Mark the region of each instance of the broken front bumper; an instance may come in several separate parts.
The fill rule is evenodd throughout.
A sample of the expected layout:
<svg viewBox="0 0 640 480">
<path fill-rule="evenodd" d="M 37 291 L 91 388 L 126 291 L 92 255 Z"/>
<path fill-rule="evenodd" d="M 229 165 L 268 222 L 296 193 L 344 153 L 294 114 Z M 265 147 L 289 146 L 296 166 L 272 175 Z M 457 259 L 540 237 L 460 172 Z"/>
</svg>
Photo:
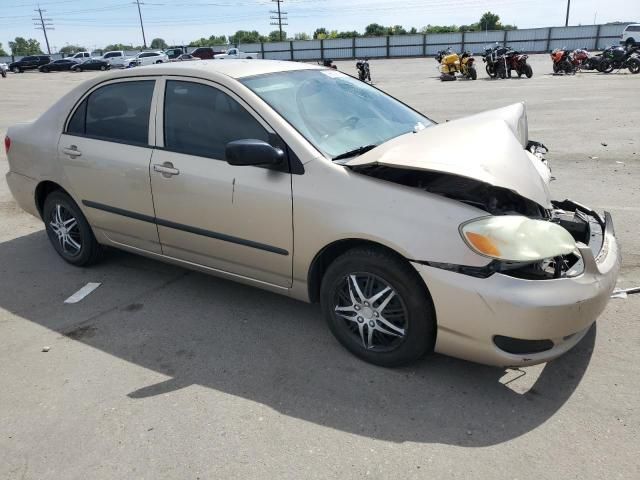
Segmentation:
<svg viewBox="0 0 640 480">
<path fill-rule="evenodd" d="M 500 366 L 524 366 L 545 362 L 560 356 L 578 343 L 605 308 L 616 283 L 621 261 L 611 217 L 607 212 L 602 222 L 602 241 L 596 253 L 587 244 L 579 247 L 583 268 L 582 273 L 569 277 L 531 280 L 518 278 L 501 273 L 495 273 L 486 278 L 480 278 L 417 263 L 412 263 L 429 289 L 435 305 L 438 327 L 435 350 L 441 353 L 485 364 Z"/>
</svg>

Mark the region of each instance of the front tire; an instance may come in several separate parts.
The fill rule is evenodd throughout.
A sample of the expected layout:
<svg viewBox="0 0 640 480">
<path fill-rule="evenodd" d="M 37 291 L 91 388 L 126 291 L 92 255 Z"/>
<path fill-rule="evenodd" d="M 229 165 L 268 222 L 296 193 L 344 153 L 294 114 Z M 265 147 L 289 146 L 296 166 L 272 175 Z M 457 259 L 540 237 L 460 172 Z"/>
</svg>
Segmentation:
<svg viewBox="0 0 640 480">
<path fill-rule="evenodd" d="M 432 301 L 416 271 L 404 260 L 378 248 L 364 247 L 352 249 L 336 259 L 328 268 L 322 280 L 320 299 L 324 316 L 330 329 L 338 341 L 353 354 L 370 363 L 385 367 L 395 367 L 418 360 L 434 347 L 436 334 L 435 314 Z"/>
<path fill-rule="evenodd" d="M 628 62 L 628 68 L 631 74 L 636 74 L 640 73 L 640 60 L 636 58 L 631 58 Z"/>
<path fill-rule="evenodd" d="M 527 64 L 525 64 L 523 70 L 525 75 L 528 79 L 532 78 L 533 74 L 533 71 L 531 65 Z"/>
<path fill-rule="evenodd" d="M 101 67 L 100 65 L 100 70 L 102 71 L 106 71 L 107 69 L 107 67 L 103 65 Z"/>
<path fill-rule="evenodd" d="M 477 79 L 477 72 L 475 68 L 476 67 L 469 67 L 469 75 L 472 81 Z"/>
<path fill-rule="evenodd" d="M 42 214 L 45 224 L 46 231 L 49 239 L 57 253 L 67 262 L 76 266 L 87 266 L 97 262 L 101 258 L 103 249 L 96 240 L 91 228 L 82 212 L 72 199 L 66 194 L 60 191 L 54 191 L 48 195 L 45 200 Z"/>
</svg>

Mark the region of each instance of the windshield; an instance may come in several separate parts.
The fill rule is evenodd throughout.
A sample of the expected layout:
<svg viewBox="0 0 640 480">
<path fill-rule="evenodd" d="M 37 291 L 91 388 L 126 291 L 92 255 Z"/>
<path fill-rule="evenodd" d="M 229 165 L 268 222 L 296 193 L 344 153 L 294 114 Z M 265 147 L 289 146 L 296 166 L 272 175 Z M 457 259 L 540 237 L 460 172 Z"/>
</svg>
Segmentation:
<svg viewBox="0 0 640 480">
<path fill-rule="evenodd" d="M 332 70 L 300 70 L 302 71 L 281 72 L 242 79 L 241 82 L 263 99 L 324 154 L 332 158 L 341 157 L 352 151 L 354 156 L 367 150 L 360 148 L 379 145 L 395 137 L 430 126 L 432 122 L 427 118 L 380 91 L 354 78 Z"/>
</svg>

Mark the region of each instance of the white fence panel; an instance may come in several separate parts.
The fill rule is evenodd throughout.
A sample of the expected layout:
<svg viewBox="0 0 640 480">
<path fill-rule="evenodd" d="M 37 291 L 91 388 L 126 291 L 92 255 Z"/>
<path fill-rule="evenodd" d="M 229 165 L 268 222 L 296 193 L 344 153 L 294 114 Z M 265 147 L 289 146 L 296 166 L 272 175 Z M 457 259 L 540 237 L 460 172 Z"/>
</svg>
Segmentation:
<svg viewBox="0 0 640 480">
<path fill-rule="evenodd" d="M 546 40 L 548 36 L 549 32 L 549 28 L 539 28 L 535 29 L 512 30 L 507 32 L 507 41 L 513 42 L 518 41 Z"/>
<path fill-rule="evenodd" d="M 510 47 L 516 50 L 524 52 L 545 52 L 547 49 L 547 39 L 543 40 L 517 41 L 507 41 L 506 46 Z"/>
<path fill-rule="evenodd" d="M 360 37 L 356 39 L 356 46 L 367 47 L 372 47 L 376 46 L 380 47 L 385 46 L 386 48 L 387 41 L 387 37 Z"/>
<path fill-rule="evenodd" d="M 589 26 L 565 27 L 557 27 L 551 28 L 551 37 L 553 40 L 558 39 L 567 39 L 583 37 L 591 37 L 595 38 L 597 31 L 597 25 L 591 25 Z"/>
<path fill-rule="evenodd" d="M 261 43 L 249 43 L 247 44 L 239 44 L 237 48 L 241 51 L 243 52 L 250 53 L 260 53 L 261 49 Z"/>
<path fill-rule="evenodd" d="M 390 57 L 396 57 L 417 56 L 422 56 L 423 52 L 423 48 L 422 44 L 417 46 L 391 46 L 389 50 Z"/>
<path fill-rule="evenodd" d="M 378 58 L 387 56 L 387 51 L 386 47 L 356 47 L 356 58 Z"/>
<path fill-rule="evenodd" d="M 455 51 L 460 52 L 462 49 L 462 43 L 449 43 L 451 44 L 437 45 L 427 45 L 426 52 L 427 56 L 432 56 L 436 55 L 439 51 L 444 50 L 450 47 Z"/>
<path fill-rule="evenodd" d="M 265 52 L 270 51 L 275 51 L 290 50 L 290 42 L 286 41 L 288 42 L 276 42 L 264 43 L 264 48 Z"/>
<path fill-rule="evenodd" d="M 278 60 L 291 60 L 291 52 L 289 51 L 266 51 L 265 49 L 264 57 L 265 59 Z"/>
<path fill-rule="evenodd" d="M 486 32 L 469 32 L 465 33 L 465 44 L 489 45 L 494 44 L 498 42 L 502 43 L 504 39 L 504 31 L 490 31 Z"/>
<path fill-rule="evenodd" d="M 601 25 L 600 32 L 600 36 L 603 37 L 611 36 L 612 37 L 620 37 L 622 34 L 627 24 L 617 24 L 615 25 Z"/>
<path fill-rule="evenodd" d="M 422 45 L 424 39 L 423 35 L 395 35 L 389 37 L 389 44 L 392 46 L 409 46 Z"/>
<path fill-rule="evenodd" d="M 325 49 L 330 48 L 343 48 L 352 47 L 353 41 L 353 39 L 348 38 L 346 39 L 330 39 L 324 40 L 324 47 Z"/>
<path fill-rule="evenodd" d="M 462 41 L 462 33 L 446 33 L 442 34 L 427 34 L 427 44 L 433 45 L 441 47 L 437 50 L 451 46 L 453 47 L 454 44 L 461 45 Z"/>
<path fill-rule="evenodd" d="M 322 55 L 320 49 L 309 50 L 306 49 L 302 50 L 294 50 L 294 60 L 302 61 L 309 60 L 315 60 L 320 59 Z M 325 56 L 326 58 L 326 53 Z"/>
</svg>

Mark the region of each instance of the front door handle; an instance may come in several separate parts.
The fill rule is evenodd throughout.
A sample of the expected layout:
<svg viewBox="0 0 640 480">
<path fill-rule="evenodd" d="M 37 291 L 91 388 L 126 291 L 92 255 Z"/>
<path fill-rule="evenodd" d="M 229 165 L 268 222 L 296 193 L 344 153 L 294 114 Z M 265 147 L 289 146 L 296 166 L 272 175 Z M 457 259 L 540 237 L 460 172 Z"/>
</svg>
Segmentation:
<svg viewBox="0 0 640 480">
<path fill-rule="evenodd" d="M 180 171 L 174 167 L 171 162 L 165 162 L 162 164 L 154 164 L 153 167 L 154 171 L 161 173 L 165 178 L 169 178 L 175 175 L 179 175 Z"/>
<path fill-rule="evenodd" d="M 62 149 L 63 153 L 71 157 L 71 158 L 75 158 L 81 156 L 82 154 L 78 149 L 76 145 L 72 145 Z"/>
</svg>

